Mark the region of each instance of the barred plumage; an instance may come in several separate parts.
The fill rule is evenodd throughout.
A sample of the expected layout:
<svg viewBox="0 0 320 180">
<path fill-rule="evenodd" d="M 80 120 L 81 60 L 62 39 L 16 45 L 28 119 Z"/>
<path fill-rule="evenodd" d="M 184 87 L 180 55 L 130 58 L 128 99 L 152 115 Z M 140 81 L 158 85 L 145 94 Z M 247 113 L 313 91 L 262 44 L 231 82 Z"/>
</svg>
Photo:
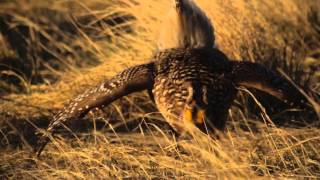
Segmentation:
<svg viewBox="0 0 320 180">
<path fill-rule="evenodd" d="M 191 42 L 175 48 L 162 50 L 155 55 L 150 63 L 128 68 L 111 79 L 94 88 L 89 90 L 78 96 L 54 117 L 47 130 L 51 134 L 55 133 L 56 129 L 68 121 L 80 118 L 93 108 L 106 106 L 115 100 L 130 93 L 143 90 L 148 90 L 154 98 L 157 106 L 159 110 L 168 122 L 177 132 L 183 132 L 186 130 L 184 126 L 188 121 L 202 129 L 204 125 L 209 125 L 214 128 L 223 130 L 227 119 L 228 111 L 238 92 L 237 86 L 243 86 L 256 88 L 262 90 L 290 103 L 297 104 L 303 104 L 307 101 L 300 92 L 295 88 L 285 79 L 262 66 L 256 63 L 231 61 L 220 51 L 212 46 L 214 44 L 203 40 L 196 35 L 196 42 L 205 42 L 203 46 L 196 46 Z M 189 12 L 188 8 L 191 9 L 197 8 L 194 3 L 188 0 L 177 0 L 177 8 L 182 15 L 187 17 L 181 21 L 191 28 L 194 22 L 185 12 Z M 38 142 L 36 149 L 38 156 L 49 141 L 48 135 L 44 134 Z M 208 19 L 203 13 L 198 16 L 204 22 L 204 26 L 193 26 L 207 33 L 209 28 L 212 33 L 211 24 L 207 25 Z M 190 31 L 185 31 L 185 35 L 189 35 Z"/>
<path fill-rule="evenodd" d="M 115 100 L 130 93 L 146 89 L 152 88 L 153 83 L 154 79 L 153 72 L 153 63 L 149 63 L 129 68 L 120 73 L 111 79 L 107 81 L 102 83 L 96 87 L 90 89 L 79 95 L 54 116 L 47 129 L 48 134 L 54 134 L 57 129 L 63 125 L 63 123 L 80 118 L 93 108 L 106 106 Z M 38 142 L 37 149 L 36 149 L 39 155 L 45 146 L 49 141 L 49 135 L 44 134 Z"/>
</svg>

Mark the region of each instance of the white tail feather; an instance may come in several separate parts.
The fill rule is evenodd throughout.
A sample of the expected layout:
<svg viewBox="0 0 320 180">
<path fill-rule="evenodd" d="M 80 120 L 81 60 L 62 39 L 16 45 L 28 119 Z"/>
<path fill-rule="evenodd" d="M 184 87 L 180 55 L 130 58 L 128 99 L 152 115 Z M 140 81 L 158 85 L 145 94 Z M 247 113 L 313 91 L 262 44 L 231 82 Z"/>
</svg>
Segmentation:
<svg viewBox="0 0 320 180">
<path fill-rule="evenodd" d="M 214 34 L 214 29 L 209 19 L 203 11 L 191 0 L 176 0 L 175 9 L 171 11 L 161 26 L 160 35 L 158 42 L 158 49 L 161 50 L 169 48 L 182 48 L 189 47 L 194 48 L 209 47 L 213 47 L 215 39 Z"/>
</svg>

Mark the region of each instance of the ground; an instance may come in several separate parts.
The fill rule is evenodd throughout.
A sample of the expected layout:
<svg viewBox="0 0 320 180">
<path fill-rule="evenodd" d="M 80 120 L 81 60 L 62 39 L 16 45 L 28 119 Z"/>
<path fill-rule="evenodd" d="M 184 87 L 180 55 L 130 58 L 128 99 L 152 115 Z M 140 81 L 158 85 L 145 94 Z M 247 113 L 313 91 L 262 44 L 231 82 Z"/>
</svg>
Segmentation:
<svg viewBox="0 0 320 180">
<path fill-rule="evenodd" d="M 309 97 L 312 104 L 308 110 L 289 109 L 276 99 L 261 93 L 250 90 L 256 98 L 252 97 L 246 90 L 242 90 L 230 112 L 226 131 L 218 135 L 204 134 L 195 129 L 191 135 L 178 139 L 171 132 L 169 127 L 145 92 L 136 93 L 118 100 L 102 110 L 96 110 L 90 113 L 83 119 L 70 123 L 70 129 L 58 134 L 46 148 L 40 157 L 36 157 L 32 150 L 37 137 L 34 132 L 45 129 L 54 114 L 69 100 L 89 87 L 111 77 L 126 67 L 149 61 L 155 51 L 160 27 L 174 31 L 174 27 L 162 25 L 167 10 L 172 9 L 173 4 L 170 0 L 136 1 L 115 0 L 69 1 L 12 0 L 0 2 L 0 163 L 0 179 L 174 179 L 208 179 L 295 178 L 315 179 L 320 178 L 320 166 L 319 105 L 320 76 L 319 72 L 320 52 L 320 7 L 316 0 L 305 1 L 291 0 L 262 2 L 256 0 L 222 1 L 212 1 L 196 0 L 197 4 L 207 13 L 214 25 L 217 45 L 230 59 L 259 62 L 279 73 L 283 72 Z"/>
</svg>

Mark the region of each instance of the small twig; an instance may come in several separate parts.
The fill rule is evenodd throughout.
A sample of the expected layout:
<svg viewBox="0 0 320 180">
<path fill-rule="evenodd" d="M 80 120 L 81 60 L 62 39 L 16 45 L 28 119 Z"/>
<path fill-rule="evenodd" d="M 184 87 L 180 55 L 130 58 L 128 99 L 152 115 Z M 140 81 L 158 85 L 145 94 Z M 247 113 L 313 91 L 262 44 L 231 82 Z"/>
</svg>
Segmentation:
<svg viewBox="0 0 320 180">
<path fill-rule="evenodd" d="M 282 71 L 284 70 L 279 69 L 278 70 L 281 74 L 283 76 L 300 92 L 309 102 L 313 107 L 316 113 L 319 120 L 320 120 L 320 104 L 319 104 L 304 92 L 301 88 L 297 86 L 285 72 Z"/>
<path fill-rule="evenodd" d="M 24 137 L 16 127 L 6 119 L 5 120 L 5 121 L 12 130 L 15 131 L 16 134 L 18 134 L 21 140 L 26 146 L 29 150 L 32 150 L 33 149 L 30 145 L 26 140 Z"/>
</svg>

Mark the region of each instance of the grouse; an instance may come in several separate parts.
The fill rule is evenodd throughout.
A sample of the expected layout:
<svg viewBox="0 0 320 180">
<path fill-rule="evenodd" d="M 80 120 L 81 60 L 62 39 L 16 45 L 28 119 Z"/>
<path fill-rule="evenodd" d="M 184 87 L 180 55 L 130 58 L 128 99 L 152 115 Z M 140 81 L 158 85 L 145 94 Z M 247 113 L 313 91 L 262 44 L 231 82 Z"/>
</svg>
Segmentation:
<svg viewBox="0 0 320 180">
<path fill-rule="evenodd" d="M 168 123 L 178 132 L 182 132 L 186 131 L 185 124 L 191 124 L 197 126 L 202 130 L 206 127 L 211 127 L 214 129 L 223 130 L 225 126 L 229 110 L 237 94 L 239 85 L 258 89 L 273 95 L 286 102 L 296 104 L 306 103 L 306 99 L 289 81 L 266 68 L 262 65 L 255 63 L 243 61 L 234 61 L 230 60 L 219 50 L 215 47 L 214 40 L 214 29 L 209 19 L 201 9 L 191 0 L 175 0 L 175 9 L 179 30 L 175 31 L 176 41 L 174 47 L 170 47 L 166 43 L 162 41 L 158 48 L 158 52 L 152 57 L 150 62 L 125 69 L 117 75 L 97 86 L 86 91 L 76 97 L 60 111 L 54 116 L 47 129 L 47 133 L 43 134 L 38 141 L 36 148 L 37 153 L 39 156 L 46 144 L 50 141 L 49 136 L 55 133 L 58 128 L 69 121 L 79 119 L 86 115 L 91 109 L 104 107 L 116 100 L 131 93 L 144 90 L 148 90 L 155 102 L 157 107 Z"/>
</svg>

